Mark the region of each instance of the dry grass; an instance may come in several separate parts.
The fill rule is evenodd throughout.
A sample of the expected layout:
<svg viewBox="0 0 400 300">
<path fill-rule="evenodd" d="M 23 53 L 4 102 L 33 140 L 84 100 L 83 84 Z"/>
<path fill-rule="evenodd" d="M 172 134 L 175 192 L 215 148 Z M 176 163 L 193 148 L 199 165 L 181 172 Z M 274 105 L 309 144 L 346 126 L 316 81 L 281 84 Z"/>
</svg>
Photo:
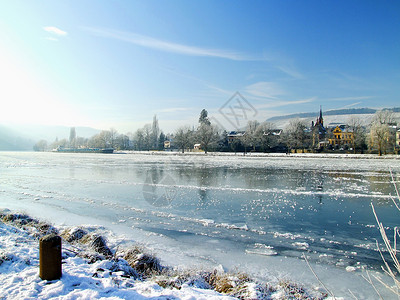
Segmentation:
<svg viewBox="0 0 400 300">
<path fill-rule="evenodd" d="M 91 233 L 84 235 L 80 240 L 79 238 L 79 242 L 83 244 L 87 244 L 87 245 L 98 253 L 105 256 L 106 258 L 110 258 L 114 255 L 110 249 L 107 245 L 106 239 L 102 236 L 97 234 L 93 234 Z"/>
<path fill-rule="evenodd" d="M 70 228 L 63 231 L 60 235 L 63 239 L 70 243 L 72 243 L 80 241 L 83 237 L 87 235 L 88 233 L 87 231 L 81 228 L 73 227 L 74 228 Z"/>
<path fill-rule="evenodd" d="M 160 275 L 163 269 L 158 258 L 153 255 L 146 253 L 143 248 L 137 246 L 128 250 L 124 253 L 123 257 L 134 270 L 143 278 L 148 278 L 156 275 Z"/>
<path fill-rule="evenodd" d="M 286 299 L 290 300 L 294 299 L 303 300 L 320 300 L 324 299 L 329 295 L 324 293 L 320 296 L 313 296 L 309 294 L 307 290 L 303 287 L 297 284 L 287 281 L 280 281 L 279 286 L 283 288 L 284 294 L 281 299 Z"/>
<path fill-rule="evenodd" d="M 206 289 L 212 289 L 218 292 L 241 299 L 271 299 L 271 295 L 277 290 L 268 284 L 256 282 L 245 273 L 237 272 L 229 272 L 229 273 L 214 271 L 202 271 L 188 270 L 179 272 L 175 270 L 169 270 L 164 274 L 153 279 L 157 284 L 164 288 L 172 288 L 181 289 L 182 285 L 186 285 Z"/>
<path fill-rule="evenodd" d="M 5 223 L 21 228 L 35 230 L 31 233 L 39 240 L 42 236 L 50 234 L 58 234 L 58 230 L 54 227 L 46 222 L 42 222 L 32 218 L 25 214 L 17 214 L 1 212 L 0 215 L 0 220 Z"/>
<path fill-rule="evenodd" d="M 382 284 L 389 290 L 399 297 L 400 297 L 400 282 L 398 278 L 398 274 L 400 273 L 400 265 L 397 254 L 398 254 L 399 250 L 397 250 L 397 239 L 400 235 L 399 227 L 396 226 L 393 230 L 393 242 L 388 238 L 387 234 L 382 222 L 380 222 L 374 206 L 371 202 L 372 209 L 381 235 L 386 249 L 390 256 L 391 262 L 388 261 L 384 256 L 377 241 L 377 247 L 382 259 L 383 263 L 382 269 L 393 281 L 394 285 L 391 286 L 384 282 L 378 277 L 374 275 L 374 278 Z M 399 212 L 400 212 L 400 197 L 399 192 L 396 185 L 392 171 L 390 170 L 391 177 L 396 193 L 396 197 L 392 197 L 392 201 Z M 371 279 L 367 273 L 368 277 L 369 278 L 365 278 L 374 288 L 377 292 L 378 296 L 382 298 L 377 290 L 373 284 Z"/>
</svg>

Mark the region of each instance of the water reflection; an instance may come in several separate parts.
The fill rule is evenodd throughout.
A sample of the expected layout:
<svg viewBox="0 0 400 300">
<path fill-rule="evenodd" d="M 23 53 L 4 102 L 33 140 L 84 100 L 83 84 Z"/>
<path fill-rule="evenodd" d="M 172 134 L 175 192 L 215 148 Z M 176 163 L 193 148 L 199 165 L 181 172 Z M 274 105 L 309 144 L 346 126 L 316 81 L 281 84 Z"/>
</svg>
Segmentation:
<svg viewBox="0 0 400 300">
<path fill-rule="evenodd" d="M 155 206 L 169 207 L 168 212 L 195 219 L 212 219 L 218 230 L 202 227 L 194 227 L 189 230 L 188 224 L 177 226 L 176 230 L 185 226 L 185 232 L 203 236 L 212 236 L 218 231 L 216 238 L 235 241 L 239 247 L 247 248 L 249 244 L 263 244 L 274 247 L 281 255 L 298 256 L 305 251 L 318 260 L 314 254 L 320 252 L 327 253 L 338 260 L 343 259 L 350 261 L 379 262 L 369 248 L 374 238 L 378 238 L 377 231 L 373 228 L 374 220 L 369 204 L 371 200 L 385 203 L 385 207 L 392 206 L 385 197 L 370 198 L 374 195 L 388 195 L 394 191 L 385 172 L 371 172 L 366 176 L 357 171 L 308 170 L 280 168 L 230 168 L 226 166 L 220 167 L 182 163 L 177 165 L 161 165 L 150 168 L 145 180 L 143 191 L 147 201 Z M 238 232 L 224 232 L 222 223 L 233 228 L 245 226 L 246 230 Z M 175 192 L 169 194 L 164 191 L 167 186 L 176 187 Z M 395 226 L 393 217 L 386 218 L 388 226 Z M 172 230 L 175 225 L 169 225 L 168 230 Z M 389 212 L 381 212 L 383 217 Z"/>
<path fill-rule="evenodd" d="M 170 173 L 165 171 L 163 166 L 157 167 L 153 165 L 146 173 L 146 178 L 142 190 L 144 199 L 151 205 L 155 207 L 166 207 L 170 206 L 177 194 L 176 183 Z"/>
</svg>

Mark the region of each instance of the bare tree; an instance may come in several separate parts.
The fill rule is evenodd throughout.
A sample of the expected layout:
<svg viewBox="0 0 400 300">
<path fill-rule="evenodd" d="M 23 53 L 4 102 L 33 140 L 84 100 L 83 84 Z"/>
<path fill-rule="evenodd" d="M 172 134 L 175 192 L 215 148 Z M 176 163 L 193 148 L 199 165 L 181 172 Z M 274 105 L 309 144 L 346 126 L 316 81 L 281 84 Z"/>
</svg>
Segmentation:
<svg viewBox="0 0 400 300">
<path fill-rule="evenodd" d="M 134 148 L 134 149 L 139 151 L 144 150 L 145 144 L 144 132 L 142 128 L 140 128 L 133 134 Z"/>
<path fill-rule="evenodd" d="M 112 128 L 110 128 L 109 133 L 109 146 L 110 148 L 114 148 L 115 146 L 118 135 L 118 133 L 116 129 Z"/>
<path fill-rule="evenodd" d="M 371 124 L 370 137 L 370 148 L 377 147 L 378 151 L 378 155 L 380 156 L 387 151 L 389 145 L 393 144 L 393 138 L 390 131 L 390 126 L 393 126 L 395 123 L 395 118 L 393 112 L 386 110 L 382 110 L 375 113 L 374 117 Z"/>
<path fill-rule="evenodd" d="M 307 146 L 309 138 L 306 132 L 307 127 L 303 121 L 299 119 L 295 119 L 290 121 L 289 125 L 285 128 L 284 132 L 283 139 L 287 146 L 289 151 L 292 149 L 296 150 L 298 149 L 302 149 L 304 150 Z"/>
<path fill-rule="evenodd" d="M 57 137 L 56 140 L 50 145 L 51 149 L 56 149 L 60 147 L 64 148 L 67 147 L 69 142 L 65 138 L 61 140 L 57 140 L 59 139 Z"/>
<path fill-rule="evenodd" d="M 37 142 L 33 147 L 34 151 L 41 151 L 43 152 L 47 150 L 47 141 L 45 140 L 41 140 Z"/>
<path fill-rule="evenodd" d="M 201 145 L 201 149 L 203 149 L 207 155 L 208 150 L 212 147 L 216 145 L 219 139 L 219 134 L 218 129 L 215 125 L 204 123 L 202 123 L 199 127 L 197 131 L 196 137 L 200 143 Z"/>
<path fill-rule="evenodd" d="M 258 121 L 254 120 L 252 121 L 248 121 L 245 133 L 241 139 L 242 143 L 244 146 L 245 154 L 246 152 L 246 148 L 249 147 L 253 148 L 254 152 L 256 149 L 256 147 L 259 141 L 259 137 L 257 134 L 257 128 L 258 128 L 260 124 Z"/>
<path fill-rule="evenodd" d="M 117 135 L 117 136 L 114 143 L 114 148 L 118 150 L 125 150 L 129 149 L 129 138 L 128 136 L 124 134 L 119 134 L 121 135 Z"/>
<path fill-rule="evenodd" d="M 144 149 L 146 150 L 150 150 L 152 147 L 152 126 L 149 124 L 145 124 L 143 128 L 144 142 Z"/>
<path fill-rule="evenodd" d="M 206 154 L 210 148 L 214 146 L 218 143 L 219 137 L 218 129 L 216 126 L 212 125 L 208 117 L 208 113 L 207 110 L 203 109 L 200 114 L 199 119 L 199 126 L 196 133 L 196 140 L 197 138 L 203 150 L 204 150 Z"/>
<path fill-rule="evenodd" d="M 158 116 L 154 115 L 153 120 L 151 131 L 151 148 L 155 150 L 159 148 L 158 139 L 159 139 L 160 131 L 157 117 Z"/>
<path fill-rule="evenodd" d="M 376 112 L 373 118 L 373 122 L 381 124 L 385 124 L 390 125 L 397 123 L 396 122 L 395 116 L 393 112 L 388 110 L 381 110 Z"/>
<path fill-rule="evenodd" d="M 255 134 L 257 143 L 258 143 L 263 151 L 265 151 L 270 148 L 274 146 L 275 141 L 273 133 L 273 126 L 272 124 L 268 122 L 264 122 L 259 125 L 256 129 Z"/>
<path fill-rule="evenodd" d="M 365 146 L 366 135 L 365 134 L 365 129 L 362 125 L 361 119 L 353 116 L 354 117 L 350 117 L 347 123 L 348 123 L 348 127 L 349 131 L 353 134 L 352 145 L 352 147 L 355 154 L 358 148 L 359 149 L 363 150 Z"/>
<path fill-rule="evenodd" d="M 91 138 L 90 138 L 88 143 L 90 147 L 99 148 L 105 148 L 109 147 L 110 143 L 110 132 L 105 130 L 104 130 L 99 133 L 100 134 L 95 135 Z"/>
<path fill-rule="evenodd" d="M 193 133 L 189 126 L 185 126 L 177 129 L 177 130 L 174 137 L 174 142 L 177 147 L 184 153 L 185 149 L 191 148 L 193 144 Z"/>
</svg>

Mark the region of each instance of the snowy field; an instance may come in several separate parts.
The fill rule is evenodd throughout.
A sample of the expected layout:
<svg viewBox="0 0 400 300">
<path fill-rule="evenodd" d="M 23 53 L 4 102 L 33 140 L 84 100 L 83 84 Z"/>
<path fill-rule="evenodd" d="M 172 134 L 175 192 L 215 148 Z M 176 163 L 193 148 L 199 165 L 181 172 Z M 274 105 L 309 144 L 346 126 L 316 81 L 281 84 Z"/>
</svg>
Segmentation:
<svg viewBox="0 0 400 300">
<path fill-rule="evenodd" d="M 104 227 L 108 241 L 118 249 L 139 243 L 149 249 L 166 265 L 180 268 L 237 270 L 248 274 L 258 281 L 278 283 L 282 279 L 304 284 L 314 290 L 319 284 L 302 258 L 304 252 L 320 278 L 336 296 L 350 298 L 349 288 L 359 299 L 377 299 L 373 288 L 360 276 L 379 271 L 379 254 L 374 248 L 375 239 L 379 238 L 370 206 L 371 200 L 376 205 L 378 213 L 389 230 L 399 224 L 389 198 L 393 191 L 388 172 L 390 167 L 399 182 L 400 160 L 395 157 L 378 159 L 374 156 L 352 156 L 352 160 L 345 156 L 275 155 L 265 156 L 180 155 L 174 154 L 154 155 L 142 154 L 92 155 L 45 153 L 0 153 L 0 187 L 1 207 L 25 213 L 58 226 L 74 226 L 83 224 Z M 9 290 L 13 281 L 38 287 L 32 293 L 26 286 L 26 293 L 45 298 L 51 285 L 42 284 L 37 276 L 37 262 L 23 266 L 10 278 L 11 266 L 19 265 L 11 260 L 1 266 L 2 280 L 9 280 Z M 153 283 L 138 282 L 128 291 L 144 297 L 156 296 L 165 299 L 168 292 L 172 298 L 209 297 L 212 292 L 196 288 L 167 291 L 161 290 Z M 2 242 L 11 252 L 22 251 L 17 257 L 38 257 L 34 247 L 24 250 L 13 249 L 11 236 L 22 243 L 24 234 L 2 224 Z M 106 297 L 114 278 L 88 279 L 88 297 Z M 68 257 L 65 264 L 78 270 L 67 274 L 81 273 L 92 276 L 97 266 L 85 264 L 81 258 Z M 59 292 L 72 297 L 68 274 L 59 285 Z M 127 291 L 115 290 L 116 296 L 126 298 Z M 30 278 L 30 283 L 22 281 L 21 272 L 29 272 L 23 277 Z M 141 289 L 151 293 L 146 296 Z"/>
</svg>

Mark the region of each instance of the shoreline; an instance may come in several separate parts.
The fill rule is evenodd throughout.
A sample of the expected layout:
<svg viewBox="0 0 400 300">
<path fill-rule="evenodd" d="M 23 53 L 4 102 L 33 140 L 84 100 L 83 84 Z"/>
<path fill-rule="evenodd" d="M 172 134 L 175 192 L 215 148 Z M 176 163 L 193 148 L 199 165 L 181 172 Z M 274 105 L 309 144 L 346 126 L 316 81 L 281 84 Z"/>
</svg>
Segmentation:
<svg viewBox="0 0 400 300">
<path fill-rule="evenodd" d="M 350 295 L 331 288 L 328 293 L 315 277 L 313 283 L 284 276 L 271 278 L 271 280 L 260 280 L 257 275 L 241 271 L 235 268 L 227 270 L 221 265 L 211 267 L 173 265 L 164 263 L 142 244 L 132 241 L 133 244 L 121 246 L 119 242 L 123 236 L 100 225 L 67 225 L 54 226 L 47 222 L 22 214 L 12 212 L 7 209 L 0 209 L 0 294 L 10 295 L 10 299 L 23 295 L 40 299 L 84 297 L 93 299 L 110 297 L 114 299 L 141 298 L 163 299 L 170 297 L 174 299 L 253 299 L 269 299 L 274 300 L 297 299 L 322 300 L 344 300 Z M 44 281 L 39 278 L 38 238 L 50 232 L 57 232 L 63 239 L 63 277 L 56 281 Z M 325 269 L 313 264 L 313 269 L 319 277 L 333 276 L 339 278 L 341 274 L 356 281 L 351 292 L 363 299 L 374 299 L 372 286 L 360 278 L 361 275 L 349 270 L 345 272 L 321 273 Z M 388 279 L 378 272 L 369 272 L 375 276 L 379 276 L 389 285 Z M 386 296 L 390 294 L 382 286 L 378 286 L 380 293 Z M 311 269 L 305 267 L 304 272 L 312 274 Z M 282 264 L 287 264 L 286 257 L 282 257 Z M 21 280 L 15 288 L 16 279 Z M 100 244 L 93 241 L 100 239 Z"/>
<path fill-rule="evenodd" d="M 364 159 L 389 160 L 391 159 L 396 160 L 400 160 L 400 154 L 389 154 L 380 156 L 377 154 L 364 154 L 342 153 L 289 153 L 291 154 L 283 153 L 274 153 L 252 152 L 248 152 L 245 154 L 242 152 L 210 152 L 206 153 L 202 151 L 191 152 L 190 150 L 183 153 L 180 151 L 162 151 L 152 150 L 146 151 L 124 150 L 115 150 L 111 155 L 128 155 L 171 156 L 185 156 L 208 157 L 230 157 L 253 158 L 318 158 L 322 159 L 326 158 L 331 159 Z M 72 154 L 83 154 L 88 155 L 92 154 L 101 155 L 104 153 L 68 153 L 49 151 L 18 151 L 8 150 L 6 151 L 0 151 L 0 153 L 37 153 Z"/>
<path fill-rule="evenodd" d="M 0 253 L 0 290 L 3 295 L 20 296 L 27 293 L 41 299 L 49 299 L 53 297 L 73 297 L 74 290 L 80 288 L 80 284 L 70 278 L 79 275 L 79 280 L 85 283 L 80 295 L 86 294 L 95 299 L 105 281 L 113 287 L 108 287 L 102 298 L 124 299 L 125 296 L 134 297 L 152 296 L 152 299 L 164 299 L 169 296 L 175 298 L 206 299 L 210 297 L 217 299 L 268 299 L 284 300 L 295 294 L 299 297 L 312 300 L 333 299 L 323 289 L 310 287 L 283 279 L 276 283 L 262 282 L 256 280 L 247 274 L 236 271 L 226 271 L 220 266 L 215 266 L 214 270 L 198 269 L 181 269 L 174 267 L 162 265 L 159 259 L 140 246 L 134 246 L 124 250 L 108 244 L 108 238 L 101 235 L 99 228 L 82 226 L 59 228 L 24 214 L 12 213 L 7 209 L 0 209 L 0 243 L 2 247 Z M 54 233 L 62 236 L 62 256 L 63 274 L 60 280 L 51 281 L 41 280 L 38 276 L 38 252 L 39 248 L 38 239 L 50 233 Z M 16 276 L 26 281 L 19 282 L 18 293 L 6 279 Z M 51 291 L 57 285 L 64 285 L 59 294 L 45 292 L 46 288 Z M 146 286 L 145 291 L 153 290 L 150 296 L 140 290 L 140 286 Z M 28 278 L 18 275 L 22 273 L 29 274 Z M 9 241 L 8 247 L 4 245 L 5 240 Z M 32 288 L 31 281 L 37 282 Z M 124 297 L 117 298 L 122 292 Z"/>
<path fill-rule="evenodd" d="M 148 155 L 171 156 L 185 156 L 208 157 L 214 157 L 218 156 L 223 157 L 259 158 L 323 158 L 346 159 L 391 159 L 400 160 L 400 155 L 391 154 L 380 156 L 376 154 L 358 154 L 336 153 L 293 153 L 289 154 L 283 153 L 269 153 L 253 152 L 249 152 L 245 154 L 242 152 L 233 153 L 235 152 L 208 152 L 207 154 L 203 152 L 184 152 L 184 153 L 177 151 L 140 151 L 116 150 L 113 154 L 140 155 Z"/>
</svg>

